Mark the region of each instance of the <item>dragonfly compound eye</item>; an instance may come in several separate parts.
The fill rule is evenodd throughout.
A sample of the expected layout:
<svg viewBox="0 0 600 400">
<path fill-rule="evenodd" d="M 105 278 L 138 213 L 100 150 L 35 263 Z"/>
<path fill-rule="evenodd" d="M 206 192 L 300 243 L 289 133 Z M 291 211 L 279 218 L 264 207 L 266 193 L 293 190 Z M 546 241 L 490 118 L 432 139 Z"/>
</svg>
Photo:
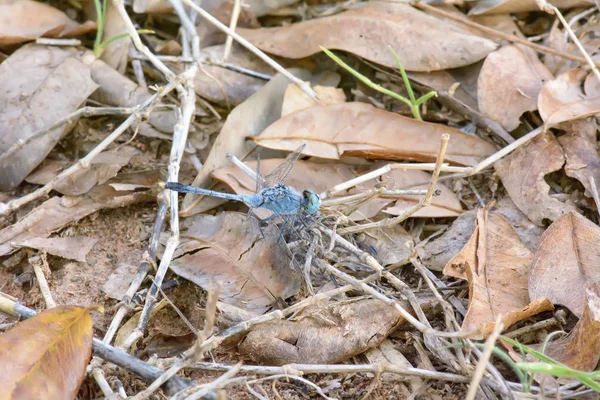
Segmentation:
<svg viewBox="0 0 600 400">
<path fill-rule="evenodd" d="M 307 189 L 303 191 L 303 196 L 305 200 L 305 205 L 306 203 L 305 209 L 308 214 L 313 214 L 317 212 L 321 204 L 321 201 L 319 196 L 313 191 L 309 189 Z"/>
</svg>

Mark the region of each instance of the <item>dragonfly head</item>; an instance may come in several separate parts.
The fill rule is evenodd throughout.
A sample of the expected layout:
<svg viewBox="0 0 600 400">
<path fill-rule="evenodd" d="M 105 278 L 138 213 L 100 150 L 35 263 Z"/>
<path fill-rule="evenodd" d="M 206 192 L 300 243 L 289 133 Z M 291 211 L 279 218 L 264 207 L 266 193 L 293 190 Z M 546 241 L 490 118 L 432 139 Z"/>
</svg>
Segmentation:
<svg viewBox="0 0 600 400">
<path fill-rule="evenodd" d="M 308 214 L 313 214 L 317 212 L 320 207 L 321 203 L 320 197 L 313 191 L 309 189 L 303 190 L 304 204 L 304 208 Z"/>
</svg>

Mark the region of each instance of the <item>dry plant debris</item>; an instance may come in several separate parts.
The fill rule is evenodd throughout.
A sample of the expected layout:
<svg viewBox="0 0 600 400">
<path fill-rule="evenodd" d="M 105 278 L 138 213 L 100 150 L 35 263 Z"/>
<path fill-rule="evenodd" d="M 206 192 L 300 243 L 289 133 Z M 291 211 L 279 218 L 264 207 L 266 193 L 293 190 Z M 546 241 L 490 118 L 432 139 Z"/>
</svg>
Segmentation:
<svg viewBox="0 0 600 400">
<path fill-rule="evenodd" d="M 504 0 L 387 2 L 374 0 L 208 0 L 112 0 L 66 1 L 0 0 L 0 313 L 0 356 L 7 373 L 0 378 L 0 393 L 17 398 L 234 398 L 482 398 L 575 398 L 599 393 L 600 325 L 598 274 L 600 266 L 600 161 L 597 118 L 600 113 L 600 9 L 597 0 Z M 259 200 L 298 211 L 246 207 L 235 200 L 258 192 Z M 202 190 L 179 197 L 166 182 L 191 183 Z M 301 157 L 286 167 L 285 156 L 303 145 Z M 261 192 L 279 182 L 286 191 Z M 106 314 L 89 313 L 94 306 L 104 306 Z M 272 201 L 264 193 L 283 194 Z"/>
</svg>

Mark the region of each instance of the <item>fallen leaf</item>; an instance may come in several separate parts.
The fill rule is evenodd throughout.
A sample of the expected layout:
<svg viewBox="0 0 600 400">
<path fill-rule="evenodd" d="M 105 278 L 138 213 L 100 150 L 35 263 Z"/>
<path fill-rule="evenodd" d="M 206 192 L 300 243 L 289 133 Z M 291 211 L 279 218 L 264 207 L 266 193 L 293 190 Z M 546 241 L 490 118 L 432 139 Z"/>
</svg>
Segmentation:
<svg viewBox="0 0 600 400">
<path fill-rule="evenodd" d="M 75 399 L 86 374 L 86 368 L 91 356 L 93 332 L 92 327 L 92 319 L 89 313 L 90 308 L 62 306 L 56 308 L 45 310 L 36 316 L 19 323 L 14 327 L 0 336 L 0 357 L 4 370 L 0 378 L 0 390 L 5 398 L 20 399 L 46 398 L 51 399 Z"/>
<path fill-rule="evenodd" d="M 541 11 L 535 0 L 479 0 L 469 13 L 470 15 L 491 14 L 510 14 L 534 11 Z M 588 6 L 593 4 L 593 2 L 589 0 L 553 0 L 548 2 L 559 8 L 571 8 L 583 6 Z"/>
<path fill-rule="evenodd" d="M 397 62 L 387 46 L 392 47 L 397 53 L 405 69 L 409 71 L 433 71 L 459 67 L 471 64 L 483 58 L 497 47 L 495 43 L 483 38 L 473 35 L 451 23 L 428 15 L 408 5 L 392 2 L 370 2 L 338 14 L 275 28 L 249 29 L 239 29 L 238 33 L 253 44 L 262 50 L 282 57 L 295 59 L 307 57 L 321 51 L 319 46 L 346 51 L 379 64 L 392 68 L 397 68 Z"/>
<path fill-rule="evenodd" d="M 164 179 L 164 174 L 156 169 L 137 173 L 122 174 L 110 181 L 93 189 L 85 195 L 75 196 L 52 197 L 34 209 L 14 224 L 0 230 L 0 255 L 7 255 L 16 250 L 12 244 L 39 237 L 47 237 L 53 232 L 96 211 L 106 208 L 115 208 L 137 203 L 155 200 L 155 193 L 151 190 L 158 181 Z M 136 189 L 129 191 L 120 191 L 113 188 L 112 184 L 117 183 L 135 183 Z M 145 190 L 140 189 L 145 185 Z"/>
<path fill-rule="evenodd" d="M 119 261 L 118 265 L 108 277 L 101 289 L 105 293 L 110 297 L 118 301 L 121 301 L 125 295 L 138 271 L 142 260 L 142 255 L 141 251 L 134 251 L 126 254 L 124 259 Z"/>
<path fill-rule="evenodd" d="M 114 346 L 121 349 L 125 341 L 130 335 L 137 327 L 143 311 L 139 311 L 129 318 L 119 329 L 115 335 Z M 149 320 L 157 314 L 161 310 L 165 307 L 169 305 L 168 301 L 164 299 L 161 299 L 150 312 Z"/>
<path fill-rule="evenodd" d="M 600 113 L 600 97 L 598 93 L 587 94 L 583 91 L 584 83 L 588 73 L 582 69 L 572 69 L 545 84 L 540 92 L 538 100 L 538 108 L 546 129 L 563 122 L 585 118 Z"/>
<path fill-rule="evenodd" d="M 216 216 L 206 215 L 199 215 L 187 220 L 188 228 L 181 233 L 184 238 L 175 253 L 170 269 L 177 274 L 205 289 L 213 282 L 221 282 L 220 301 L 254 312 L 263 313 L 276 301 L 290 297 L 298 292 L 301 282 L 301 276 L 295 272 L 290 259 L 283 247 L 276 243 L 278 230 L 274 224 L 260 229 L 256 220 L 242 213 L 224 212 Z"/>
<path fill-rule="evenodd" d="M 549 195 L 550 187 L 544 179 L 545 175 L 561 169 L 565 161 L 563 150 L 554 136 L 547 132 L 540 135 L 516 150 L 506 157 L 494 163 L 495 170 L 514 203 L 531 221 L 541 226 L 544 219 L 556 220 L 562 215 L 575 210 L 574 206 L 560 201 Z"/>
<path fill-rule="evenodd" d="M 553 303 L 563 305 L 580 318 L 583 314 L 585 302 L 585 295 L 582 289 L 588 284 L 596 284 L 600 269 L 600 228 L 586 218 L 575 212 L 571 212 L 556 220 L 544 233 L 533 259 L 531 273 L 529 280 L 529 296 L 534 300 L 546 297 Z"/>
<path fill-rule="evenodd" d="M 495 146 L 477 137 L 465 134 L 458 130 L 447 126 L 420 121 L 376 108 L 368 104 L 352 102 L 335 105 L 314 107 L 296 112 L 279 119 L 269 126 L 257 137 L 252 138 L 256 143 L 264 147 L 292 151 L 303 143 L 308 144 L 302 154 L 337 160 L 342 156 L 364 157 L 375 159 L 435 161 L 439 152 L 441 134 L 446 133 L 451 135 L 444 161 L 462 165 L 474 165 L 495 152 Z"/>
<path fill-rule="evenodd" d="M 283 117 L 296 111 L 316 106 L 318 104 L 306 94 L 296 85 L 289 85 L 285 92 L 282 107 L 281 116 Z M 346 97 L 342 89 L 324 86 L 315 86 L 313 89 L 319 98 L 321 105 L 327 105 L 340 104 L 346 102 Z M 305 82 L 309 87 L 311 82 Z"/>
<path fill-rule="evenodd" d="M 323 306 L 307 307 L 296 320 L 271 321 L 259 324 L 253 327 L 239 347 L 241 353 L 255 362 L 266 365 L 282 365 L 294 363 L 319 364 L 331 364 L 341 362 L 377 346 L 392 332 L 405 322 L 396 309 L 378 300 L 369 299 L 342 303 L 334 303 Z M 434 304 L 428 300 L 423 300 L 422 306 L 426 311 Z M 410 308 L 407 301 L 400 301 L 404 307 Z"/>
<path fill-rule="evenodd" d="M 493 209 L 502 215 L 518 233 L 521 240 L 530 251 L 534 252 L 537 248 L 542 235 L 545 229 L 531 222 L 524 213 L 523 214 L 509 197 L 505 197 L 499 201 Z"/>
<path fill-rule="evenodd" d="M 82 35 L 96 30 L 96 25 L 93 21 L 88 21 L 82 25 L 72 20 L 65 14 L 61 11 L 51 6 L 41 2 L 29 0 L 0 0 L 0 45 L 7 45 L 16 44 L 32 40 L 41 37 L 51 37 L 51 38 Z"/>
<path fill-rule="evenodd" d="M 67 178 L 53 189 L 63 194 L 74 196 L 87 193 L 94 187 L 104 183 L 115 176 L 123 166 L 127 165 L 134 156 L 140 154 L 134 147 L 121 147 L 115 151 L 105 151 L 98 154 L 92 161 L 89 168 L 80 170 Z M 29 183 L 44 185 L 49 182 L 60 173 L 72 165 L 72 162 L 53 160 L 46 160 L 43 164 L 25 179 Z"/>
<path fill-rule="evenodd" d="M 539 60 L 536 52 L 522 46 L 514 45 L 507 45 L 488 55 L 482 66 L 478 81 L 478 94 L 479 110 L 485 115 L 498 122 L 508 131 L 512 131 L 520 125 L 520 117 L 524 112 L 537 110 L 538 104 L 538 95 L 544 83 L 554 77 Z"/>
<path fill-rule="evenodd" d="M 408 263 L 414 251 L 414 239 L 400 224 L 395 226 L 371 230 L 358 236 L 356 240 L 360 248 L 364 249 L 377 259 L 382 266 L 394 265 L 397 266 Z"/>
<path fill-rule="evenodd" d="M 377 364 L 388 363 L 399 367 L 408 368 L 413 368 L 413 366 L 400 351 L 397 350 L 394 343 L 388 339 L 386 339 L 376 348 L 372 348 L 364 354 L 370 364 Z M 425 383 L 423 380 L 418 377 L 405 378 L 397 374 L 387 373 L 383 373 L 380 378 L 386 383 L 392 383 L 400 386 L 400 393 L 408 398 L 410 394 L 420 390 L 424 387 Z M 404 386 L 404 381 L 407 381 L 409 387 Z"/>
<path fill-rule="evenodd" d="M 458 69 L 447 71 L 419 72 L 411 72 L 407 73 L 411 80 L 428 87 L 436 91 L 441 91 L 452 92 L 451 96 L 456 100 L 474 110 L 478 110 L 477 97 L 477 79 L 479 75 L 479 69 L 474 70 L 473 66 L 460 68 L 460 70 L 469 70 L 470 74 L 458 73 Z M 474 88 L 471 88 L 468 82 L 460 78 L 466 78 L 470 80 L 474 80 Z"/>
<path fill-rule="evenodd" d="M 46 252 L 52 255 L 81 262 L 86 262 L 86 256 L 96 243 L 97 239 L 85 237 L 86 236 L 78 236 L 74 237 L 61 237 L 47 238 L 39 237 L 17 242 L 13 242 L 13 246 L 26 247 L 31 248 Z"/>
<path fill-rule="evenodd" d="M 530 302 L 528 290 L 528 279 L 531 265 L 532 253 L 524 246 L 515 230 L 499 213 L 480 209 L 477 215 L 477 226 L 471 237 L 465 246 L 444 268 L 444 274 L 469 280 L 469 301 L 468 310 L 461 328 L 466 331 L 479 330 L 480 338 L 489 335 L 494 328 L 497 316 L 501 315 L 505 329 L 516 323 L 540 312 L 553 309 L 552 304 L 546 299 Z"/>
<path fill-rule="evenodd" d="M 54 46 L 27 45 L 17 50 L 5 61 L 0 64 L 0 153 L 5 152 L 19 140 L 26 140 L 38 131 L 47 127 L 76 110 L 97 87 L 90 75 L 90 69 L 85 60 L 76 53 Z M 0 191 L 11 191 L 43 160 L 58 141 L 72 128 L 74 124 L 64 124 L 46 132 L 43 136 L 33 140 L 0 162 Z"/>
<path fill-rule="evenodd" d="M 132 40 L 128 34 L 127 26 L 114 3 L 110 1 L 106 3 L 102 41 L 106 41 L 119 35 L 125 34 L 125 36 L 108 44 L 103 48 L 100 58 L 107 64 L 122 74 L 125 74 L 129 59 L 129 49 L 132 44 Z"/>
</svg>

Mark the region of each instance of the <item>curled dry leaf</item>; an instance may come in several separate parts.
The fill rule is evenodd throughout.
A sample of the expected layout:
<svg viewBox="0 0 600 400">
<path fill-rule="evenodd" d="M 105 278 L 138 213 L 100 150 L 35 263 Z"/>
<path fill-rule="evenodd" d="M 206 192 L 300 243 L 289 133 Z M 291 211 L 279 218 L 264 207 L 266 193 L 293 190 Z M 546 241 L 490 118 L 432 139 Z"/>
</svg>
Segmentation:
<svg viewBox="0 0 600 400">
<path fill-rule="evenodd" d="M 96 25 L 94 22 L 88 21 L 82 25 L 72 20 L 65 14 L 61 11 L 51 6 L 41 2 L 30 0 L 0 0 L 0 46 L 5 45 L 17 44 L 35 39 L 41 37 L 53 37 L 77 36 L 96 30 Z"/>
<path fill-rule="evenodd" d="M 75 399 L 79 388 L 85 377 L 86 368 L 91 356 L 93 332 L 92 327 L 92 319 L 89 313 L 90 308 L 62 306 L 41 312 L 36 316 L 22 322 L 0 336 L 0 361 L 3 366 L 3 372 L 0 377 L 0 391 L 5 398 L 18 399 L 46 398 L 51 399 Z"/>
<path fill-rule="evenodd" d="M 8 150 L 19 140 L 25 140 L 76 110 L 98 86 L 91 78 L 89 65 L 90 60 L 75 52 L 59 48 L 36 45 L 27 45 L 16 51 L 0 65 L 0 154 Z M 74 125 L 64 124 L 46 132 L 43 136 L 33 140 L 0 162 L 0 191 L 9 191 L 16 187 L 47 155 L 55 145 Z"/>
<path fill-rule="evenodd" d="M 300 192 L 308 187 L 318 193 L 325 192 L 337 184 L 350 180 L 367 171 L 360 171 L 350 166 L 341 164 L 324 164 L 298 160 L 285 182 Z M 397 198 L 376 198 L 361 206 L 349 216 L 354 220 L 360 220 L 373 217 L 385 207 L 391 205 L 383 212 L 394 215 L 398 215 L 418 202 L 424 196 L 404 196 Z M 441 194 L 433 198 L 432 205 L 415 213 L 412 217 L 451 217 L 459 215 L 462 211 L 460 202 L 454 193 L 442 184 L 437 184 Z M 227 184 L 238 194 L 247 194 L 254 193 L 256 189 L 256 184 L 253 179 L 235 166 L 231 166 L 214 171 L 213 177 Z M 412 171 L 394 170 L 382 176 L 386 183 L 391 183 L 389 189 L 423 189 L 427 185 L 415 186 L 419 183 L 426 182 L 431 178 L 428 173 L 421 171 Z M 279 159 L 267 159 L 260 162 L 261 174 L 267 175 L 285 160 Z M 377 183 L 374 179 L 361 184 L 356 188 L 344 194 L 354 194 L 372 189 Z M 251 161 L 246 164 L 252 169 L 256 169 L 257 161 Z M 344 207 L 339 210 L 345 212 Z"/>
<path fill-rule="evenodd" d="M 469 13 L 472 15 L 491 14 L 510 14 L 523 12 L 538 11 L 540 10 L 535 0 L 479 0 Z M 548 2 L 559 8 L 571 8 L 583 6 L 588 6 L 593 4 L 593 0 L 553 0 Z"/>
<path fill-rule="evenodd" d="M 97 241 L 97 239 L 81 236 L 74 237 L 60 237 L 48 238 L 38 237 L 19 242 L 13 242 L 14 246 L 33 248 L 56 256 L 81 262 L 86 262 L 86 256 L 93 247 Z"/>
<path fill-rule="evenodd" d="M 581 318 L 583 314 L 585 302 L 585 296 L 582 288 L 589 284 L 595 284 L 600 273 L 600 228 L 589 220 L 575 212 L 571 212 L 556 220 L 544 233 L 533 258 L 531 274 L 529 281 L 529 296 L 534 300 L 546 297 L 555 304 L 560 304 L 568 307 L 570 311 Z"/>
<path fill-rule="evenodd" d="M 545 175 L 561 169 L 565 161 L 563 150 L 554 136 L 547 132 L 539 135 L 530 142 L 519 148 L 505 158 L 498 161 L 494 164 L 495 169 L 515 205 L 533 222 L 541 226 L 544 219 L 556 220 L 562 215 L 575 210 L 574 206 L 560 201 L 549 195 L 550 186 L 544 180 Z"/>
<path fill-rule="evenodd" d="M 479 110 L 485 115 L 498 122 L 510 132 L 520 125 L 520 117 L 524 112 L 536 110 L 538 105 L 538 95 L 545 81 L 551 80 L 553 76 L 537 57 L 537 53 L 526 47 L 515 45 L 507 45 L 487 56 L 482 66 L 478 81 L 478 94 Z"/>
<path fill-rule="evenodd" d="M 281 299 L 285 299 L 297 293 L 301 283 L 301 276 L 295 272 L 290 259 L 283 246 L 277 244 L 278 229 L 274 224 L 261 229 L 253 218 L 241 213 L 225 212 L 216 216 L 206 215 L 198 215 L 189 220 L 189 227 L 181 234 L 184 239 L 176 251 L 170 267 L 175 273 L 206 289 L 213 282 L 220 282 L 222 286 L 219 295 L 221 301 L 255 312 L 262 313 L 271 305 Z"/>
<path fill-rule="evenodd" d="M 474 165 L 495 152 L 495 146 L 477 137 L 468 135 L 456 129 L 441 125 L 419 121 L 373 107 L 363 103 L 350 102 L 336 105 L 314 107 L 296 112 L 279 119 L 264 130 L 260 136 L 253 138 L 255 142 L 264 147 L 293 151 L 303 143 L 308 144 L 303 154 L 337 160 L 342 156 L 352 156 L 378 159 L 434 161 L 439 153 L 441 134 L 446 133 L 451 135 L 444 161 L 462 165 Z"/>
<path fill-rule="evenodd" d="M 53 232 L 98 210 L 106 208 L 115 208 L 137 203 L 155 200 L 155 194 L 151 189 L 158 181 L 163 179 L 163 172 L 156 170 L 145 171 L 145 172 L 122 174 L 104 184 L 93 189 L 85 195 L 75 196 L 53 197 L 38 206 L 14 224 L 0 231 L 0 255 L 6 255 L 12 253 L 15 249 L 11 242 L 19 243 L 36 237 L 47 237 Z M 121 188 L 117 189 L 112 185 L 127 184 L 129 189 Z"/>
<path fill-rule="evenodd" d="M 122 167 L 128 164 L 133 157 L 139 154 L 139 151 L 132 147 L 127 146 L 118 148 L 116 151 L 105 151 L 98 154 L 92 161 L 89 168 L 80 170 L 69 177 L 55 187 L 55 190 L 63 194 L 74 196 L 87 193 L 94 187 L 104 183 L 115 176 Z M 42 165 L 26 178 L 27 182 L 35 184 L 44 185 L 48 183 L 61 172 L 71 166 L 73 162 L 53 160 L 46 160 Z"/>
<path fill-rule="evenodd" d="M 267 365 L 283 365 L 293 363 L 326 364 L 338 363 L 377 346 L 394 330 L 405 322 L 396 309 L 377 300 L 364 299 L 345 303 L 333 303 L 328 305 L 309 307 L 294 321 L 271 321 L 257 325 L 248 334 L 239 347 L 241 353 L 256 362 Z M 423 300 L 422 307 L 425 311 L 433 305 L 432 300 Z M 406 300 L 403 306 L 410 308 Z"/>
<path fill-rule="evenodd" d="M 540 92 L 538 100 L 538 108 L 541 116 L 545 123 L 546 128 L 552 127 L 562 122 L 585 118 L 596 114 L 600 112 L 600 96 L 592 85 L 586 86 L 587 92 L 584 92 L 584 83 L 587 77 L 587 72 L 578 68 L 567 71 L 556 78 L 546 83 Z"/>
<path fill-rule="evenodd" d="M 240 34 L 262 50 L 280 56 L 294 59 L 303 58 L 319 52 L 321 46 L 331 49 L 343 50 L 385 66 L 397 69 L 397 63 L 388 46 L 392 47 L 397 53 L 405 69 L 409 71 L 433 71 L 459 67 L 471 64 L 483 58 L 497 47 L 495 43 L 483 38 L 471 34 L 455 25 L 428 15 L 408 5 L 395 2 L 370 2 L 332 16 L 320 18 L 275 28 L 249 29 L 239 29 Z"/>
<path fill-rule="evenodd" d="M 462 325 L 462 330 L 469 331 L 477 329 L 483 338 L 494 330 L 497 315 L 502 315 L 502 322 L 506 328 L 517 322 L 530 317 L 540 312 L 553 309 L 552 304 L 546 299 L 530 302 L 528 291 L 528 281 L 531 264 L 532 254 L 521 241 L 516 231 L 499 213 L 480 209 L 477 215 L 477 226 L 471 237 L 465 246 L 444 268 L 444 274 L 469 280 L 469 301 L 468 310 Z"/>
</svg>

